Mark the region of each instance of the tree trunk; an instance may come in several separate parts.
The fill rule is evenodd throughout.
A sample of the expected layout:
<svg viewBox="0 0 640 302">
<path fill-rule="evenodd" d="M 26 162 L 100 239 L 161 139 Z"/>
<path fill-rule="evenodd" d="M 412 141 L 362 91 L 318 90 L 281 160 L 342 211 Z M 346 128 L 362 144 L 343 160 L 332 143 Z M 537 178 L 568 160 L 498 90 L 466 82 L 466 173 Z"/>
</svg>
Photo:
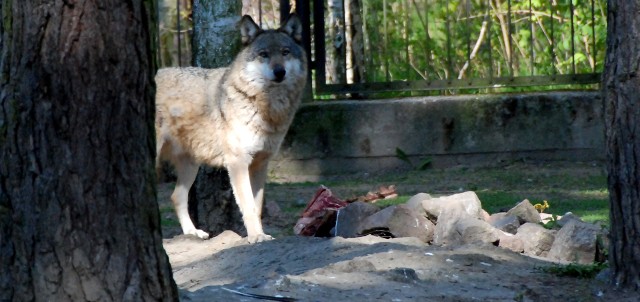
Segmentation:
<svg viewBox="0 0 640 302">
<path fill-rule="evenodd" d="M 236 54 L 240 51 L 241 43 L 239 30 L 236 25 L 240 19 L 242 7 L 242 0 L 228 0 L 208 1 L 194 0 L 193 13 L 194 30 L 192 44 L 193 65 L 205 68 L 216 68 L 228 66 L 233 60 Z"/>
<path fill-rule="evenodd" d="M 637 13 L 640 8 L 638 1 L 616 0 L 608 0 L 608 20 L 607 49 L 603 82 L 603 96 L 605 107 L 606 155 L 607 153 L 608 185 L 610 197 L 611 242 L 609 256 L 610 266 L 612 270 L 612 281 L 615 285 L 640 290 L 640 136 L 640 108 L 638 100 L 640 93 L 640 49 L 637 42 L 640 37 L 640 20 Z"/>
<path fill-rule="evenodd" d="M 159 212 L 157 208 L 154 169 L 154 109 L 155 35 L 151 34 L 156 23 L 155 1 L 42 1 L 3 0 L 1 4 L 0 45 L 0 301 L 123 301 L 177 300 L 177 291 L 162 243 Z"/>
<path fill-rule="evenodd" d="M 345 3 L 347 29 L 346 33 L 347 49 L 347 83 L 360 83 L 364 82 L 365 64 L 363 31 L 363 22 L 362 18 L 360 0 L 347 0 Z"/>
<path fill-rule="evenodd" d="M 193 14 L 194 22 L 193 57 L 195 66 L 206 68 L 215 68 L 228 66 L 239 51 L 241 46 L 239 31 L 236 24 L 241 14 L 242 5 L 240 0 L 210 1 L 199 1 L 195 0 Z M 190 215 L 196 227 L 213 234 L 218 234 L 225 230 L 231 230 L 241 234 L 246 235 L 241 213 L 232 193 L 230 182 L 227 171 L 222 168 L 201 166 L 194 184 L 189 193 L 189 207 Z"/>
<path fill-rule="evenodd" d="M 343 0 L 328 0 L 328 10 L 329 18 L 327 32 L 327 43 L 326 68 L 327 83 L 332 84 L 346 83 L 346 75 L 345 71 L 346 61 L 346 49 L 343 4 Z"/>
</svg>

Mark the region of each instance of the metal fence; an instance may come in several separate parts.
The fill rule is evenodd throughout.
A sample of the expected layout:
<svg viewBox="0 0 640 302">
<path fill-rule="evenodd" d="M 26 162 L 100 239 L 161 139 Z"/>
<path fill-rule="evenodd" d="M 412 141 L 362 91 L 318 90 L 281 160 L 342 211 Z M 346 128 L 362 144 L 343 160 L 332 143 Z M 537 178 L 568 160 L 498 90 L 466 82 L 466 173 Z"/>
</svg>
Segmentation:
<svg viewBox="0 0 640 302">
<path fill-rule="evenodd" d="M 295 9 L 302 19 L 305 30 L 303 38 L 309 53 L 315 94 L 350 94 L 395 91 L 419 91 L 534 86 L 577 85 L 599 83 L 604 59 L 606 36 L 606 0 L 327 0 L 317 1 L 243 0 L 243 13 L 252 15 L 263 27 L 276 27 L 291 9 Z M 166 0 L 181 4 L 174 12 L 183 23 L 161 24 L 162 65 L 189 65 L 190 57 L 190 10 L 190 0 Z M 163 33 L 174 38 L 162 38 Z M 161 16 L 161 21 L 172 19 Z"/>
</svg>

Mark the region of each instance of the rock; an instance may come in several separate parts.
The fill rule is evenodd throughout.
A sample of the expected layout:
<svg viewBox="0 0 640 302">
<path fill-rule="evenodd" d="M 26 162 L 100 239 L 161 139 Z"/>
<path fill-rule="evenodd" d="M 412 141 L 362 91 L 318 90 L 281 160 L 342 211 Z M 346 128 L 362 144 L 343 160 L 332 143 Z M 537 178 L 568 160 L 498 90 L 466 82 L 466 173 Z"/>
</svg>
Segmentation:
<svg viewBox="0 0 640 302">
<path fill-rule="evenodd" d="M 416 213 L 426 212 L 422 204 L 424 200 L 432 199 L 431 195 L 430 195 L 426 193 L 418 193 L 410 198 L 405 204 L 406 206 L 412 210 L 418 212 Z"/>
<path fill-rule="evenodd" d="M 398 205 L 386 208 L 366 218 L 361 224 L 359 231 L 360 234 L 369 230 L 379 228 L 388 228 L 390 233 L 397 237 L 415 237 L 424 242 L 428 242 L 432 241 L 435 227 L 427 218 L 404 205 Z"/>
<path fill-rule="evenodd" d="M 457 232 L 461 235 L 461 239 L 462 243 L 476 243 L 480 242 L 485 243 L 494 243 L 499 241 L 499 231 L 483 220 L 468 216 L 461 219 L 456 223 L 456 228 Z"/>
<path fill-rule="evenodd" d="M 554 220 L 553 214 L 545 213 L 539 213 L 541 221 L 543 224 L 546 224 Z M 556 216 L 556 219 L 559 219 L 563 216 Z"/>
<path fill-rule="evenodd" d="M 483 208 L 481 215 L 482 215 L 482 219 L 486 222 L 489 222 L 490 218 L 491 215 L 485 210 Z"/>
<path fill-rule="evenodd" d="M 494 228 L 488 223 L 463 211 L 456 210 L 455 207 L 444 211 L 439 217 L 436 225 L 433 239 L 433 243 L 439 245 L 452 245 L 466 243 L 480 242 L 491 243 L 498 241 L 498 230 Z"/>
<path fill-rule="evenodd" d="M 511 234 L 516 234 L 517 231 L 520 226 L 520 222 L 518 218 L 518 217 L 510 215 L 505 215 L 501 218 L 496 220 L 492 219 L 491 225 L 497 229 Z"/>
<path fill-rule="evenodd" d="M 491 214 L 488 221 L 486 221 L 493 225 L 495 222 L 505 217 L 508 214 L 505 212 L 500 212 L 492 214 Z"/>
<path fill-rule="evenodd" d="M 420 280 L 415 270 L 410 268 L 394 268 L 386 272 L 387 279 L 391 281 L 406 283 L 414 283 Z"/>
<path fill-rule="evenodd" d="M 345 273 L 362 272 L 372 272 L 376 271 L 376 268 L 372 262 L 367 260 L 359 259 L 354 259 L 356 260 L 351 260 L 339 262 L 329 265 L 329 268 L 336 271 Z"/>
<path fill-rule="evenodd" d="M 461 239 L 461 235 L 457 232 L 455 226 L 457 221 L 461 219 L 459 212 L 453 211 L 447 211 L 440 214 L 438 218 L 438 222 L 435 227 L 434 235 L 433 240 L 433 244 L 440 245 L 456 244 L 460 243 Z"/>
<path fill-rule="evenodd" d="M 458 215 L 465 213 L 474 217 L 481 219 L 483 218 L 483 210 L 480 201 L 475 192 L 470 191 L 448 196 L 439 197 L 439 198 L 426 199 L 422 201 L 422 205 L 430 219 L 439 219 L 439 216 L 446 211 L 455 211 L 460 213 Z"/>
<path fill-rule="evenodd" d="M 509 233 L 504 232 L 500 232 L 499 235 L 499 242 L 498 246 L 504 248 L 505 248 L 518 253 L 522 253 L 524 250 L 524 243 L 519 237 Z"/>
<path fill-rule="evenodd" d="M 582 222 L 582 220 L 576 215 L 570 212 L 568 212 L 560 218 L 557 222 L 558 226 L 562 227 L 567 224 L 571 221 L 575 221 Z"/>
<path fill-rule="evenodd" d="M 549 252 L 548 258 L 556 260 L 575 262 L 583 264 L 593 263 L 596 258 L 597 250 L 597 240 L 602 234 L 598 226 L 592 224 L 579 221 L 576 219 L 572 219 L 562 227 L 558 232 Z"/>
<path fill-rule="evenodd" d="M 423 215 L 415 212 L 403 205 L 398 205 L 395 210 L 388 223 L 390 232 L 397 237 L 414 237 L 419 239 L 424 242 L 430 242 L 432 241 L 435 228 L 435 225 Z"/>
<path fill-rule="evenodd" d="M 521 225 L 516 234 L 519 239 L 523 241 L 524 249 L 524 253 L 537 256 L 546 256 L 551 248 L 555 238 L 555 232 L 551 230 L 548 230 L 536 223 L 526 223 Z"/>
<path fill-rule="evenodd" d="M 335 229 L 335 236 L 340 236 L 346 238 L 356 238 L 361 228 L 360 224 L 368 217 L 379 211 L 379 207 L 370 203 L 360 202 L 362 201 L 356 201 L 338 210 Z"/>
<path fill-rule="evenodd" d="M 528 223 L 538 223 L 541 221 L 540 216 L 538 212 L 535 208 L 529 201 L 530 200 L 525 199 L 507 212 L 507 215 L 517 216 L 521 224 Z"/>
<path fill-rule="evenodd" d="M 362 222 L 357 230 L 358 234 L 362 234 L 363 231 L 378 228 L 388 228 L 388 222 L 393 214 L 393 213 L 398 206 L 390 206 L 379 211 L 365 218 Z"/>
</svg>

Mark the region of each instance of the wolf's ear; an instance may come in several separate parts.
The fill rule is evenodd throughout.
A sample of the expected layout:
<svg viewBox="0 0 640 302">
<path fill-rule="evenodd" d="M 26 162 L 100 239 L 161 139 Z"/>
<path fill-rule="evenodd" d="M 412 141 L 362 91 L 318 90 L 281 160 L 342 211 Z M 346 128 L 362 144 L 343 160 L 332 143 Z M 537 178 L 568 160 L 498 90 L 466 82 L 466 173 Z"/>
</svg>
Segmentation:
<svg viewBox="0 0 640 302">
<path fill-rule="evenodd" d="M 302 24 L 298 16 L 295 13 L 290 15 L 288 19 L 282 24 L 279 30 L 286 33 L 292 37 L 296 42 L 301 43 L 302 41 Z"/>
<path fill-rule="evenodd" d="M 243 45 L 247 45 L 253 41 L 257 35 L 263 31 L 254 21 L 249 15 L 244 15 L 240 21 L 239 24 L 241 35 Z"/>
</svg>

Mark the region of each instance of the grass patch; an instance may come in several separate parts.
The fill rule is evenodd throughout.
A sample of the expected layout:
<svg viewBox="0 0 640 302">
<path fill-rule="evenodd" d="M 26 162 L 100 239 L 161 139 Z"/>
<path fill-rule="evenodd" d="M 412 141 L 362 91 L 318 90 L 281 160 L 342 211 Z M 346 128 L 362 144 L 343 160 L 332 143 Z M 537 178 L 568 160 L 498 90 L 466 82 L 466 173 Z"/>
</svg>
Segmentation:
<svg viewBox="0 0 640 302">
<path fill-rule="evenodd" d="M 176 219 L 175 215 L 173 215 L 174 211 L 173 207 L 169 206 L 170 207 L 160 207 L 161 226 L 166 227 L 176 227 L 180 226 L 180 222 Z"/>
<path fill-rule="evenodd" d="M 609 208 L 608 199 L 603 198 L 597 199 L 582 199 L 577 196 L 562 196 L 562 194 L 555 195 L 555 198 L 532 196 L 510 192 L 503 192 L 487 191 L 483 192 L 476 192 L 481 201 L 484 209 L 491 213 L 495 213 L 512 207 L 523 200 L 528 199 L 533 204 L 540 203 L 546 199 L 551 207 L 544 212 L 561 216 L 568 212 L 571 212 L 587 222 L 601 222 L 608 226 L 609 220 Z"/>
<path fill-rule="evenodd" d="M 380 207 L 380 208 L 384 208 L 390 206 L 407 203 L 406 202 L 413 196 L 405 195 L 399 195 L 398 197 L 386 199 L 377 200 L 374 204 Z"/>
<path fill-rule="evenodd" d="M 594 278 L 599 272 L 608 267 L 608 264 L 604 263 L 582 264 L 573 263 L 566 265 L 556 265 L 542 268 L 543 271 L 549 273 L 559 276 L 580 278 L 589 279 Z"/>
</svg>

